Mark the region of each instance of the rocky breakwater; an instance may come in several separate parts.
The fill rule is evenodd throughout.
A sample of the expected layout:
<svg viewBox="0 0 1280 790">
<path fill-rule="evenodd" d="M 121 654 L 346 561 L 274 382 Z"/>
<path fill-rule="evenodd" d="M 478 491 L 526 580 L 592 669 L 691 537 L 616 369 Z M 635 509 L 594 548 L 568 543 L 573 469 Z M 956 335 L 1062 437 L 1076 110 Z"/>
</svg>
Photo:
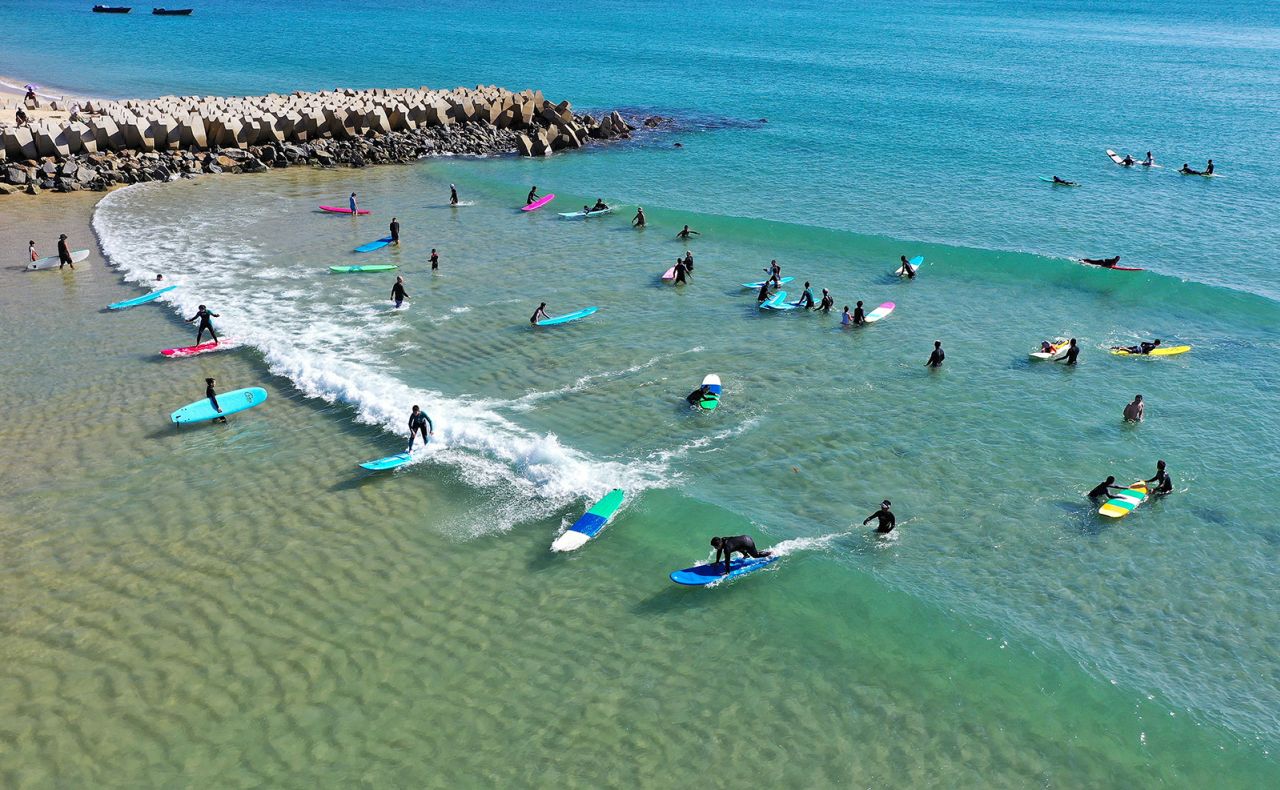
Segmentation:
<svg viewBox="0 0 1280 790">
<path fill-rule="evenodd" d="M 569 102 L 550 103 L 540 91 L 514 92 L 493 86 L 443 91 L 427 89 L 340 90 L 255 97 L 161 97 L 156 99 L 117 101 L 87 100 L 66 119 L 41 119 L 22 126 L 0 126 L 0 192 L 53 190 L 106 189 L 113 185 L 223 172 L 255 172 L 289 166 L 354 166 L 410 162 L 429 155 L 486 155 L 516 153 L 527 156 L 545 156 L 560 150 L 581 148 L 589 143 L 629 137 L 633 129 L 616 111 L 599 119 L 574 113 Z"/>
</svg>

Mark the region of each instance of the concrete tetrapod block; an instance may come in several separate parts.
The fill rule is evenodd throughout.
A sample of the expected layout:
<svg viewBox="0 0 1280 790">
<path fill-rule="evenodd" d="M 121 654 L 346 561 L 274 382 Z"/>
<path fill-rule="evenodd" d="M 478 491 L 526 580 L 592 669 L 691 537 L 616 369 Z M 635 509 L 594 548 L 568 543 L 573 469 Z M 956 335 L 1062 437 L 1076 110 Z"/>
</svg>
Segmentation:
<svg viewBox="0 0 1280 790">
<path fill-rule="evenodd" d="M 39 154 L 30 129 L 26 127 L 3 129 L 4 141 L 4 148 L 10 158 L 15 160 L 24 159 L 37 159 Z"/>
<path fill-rule="evenodd" d="M 136 150 L 149 150 L 144 135 L 148 124 L 136 120 L 125 120 L 120 126 L 124 139 L 124 143 L 125 147 Z"/>
<path fill-rule="evenodd" d="M 93 131 L 87 124 L 80 122 L 68 124 L 67 133 L 78 137 L 78 152 L 82 152 L 88 154 L 94 154 L 98 152 L 98 147 L 95 135 Z"/>
<path fill-rule="evenodd" d="M 208 143 L 207 129 L 204 119 L 196 113 L 190 113 L 179 126 L 180 138 L 180 146 L 186 147 L 208 148 Z"/>
<path fill-rule="evenodd" d="M 87 124 L 93 132 L 99 151 L 118 151 L 125 145 L 123 135 L 117 123 L 109 117 L 101 116 L 90 120 Z"/>
</svg>

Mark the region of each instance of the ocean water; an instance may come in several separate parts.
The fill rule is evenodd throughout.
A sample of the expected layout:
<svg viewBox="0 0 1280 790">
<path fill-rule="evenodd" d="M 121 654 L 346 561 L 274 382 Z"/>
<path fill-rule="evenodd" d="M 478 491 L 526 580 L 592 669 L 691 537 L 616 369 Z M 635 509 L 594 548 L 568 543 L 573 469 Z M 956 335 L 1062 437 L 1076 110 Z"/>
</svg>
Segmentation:
<svg viewBox="0 0 1280 790">
<path fill-rule="evenodd" d="M 596 5 L 593 13 L 549 20 L 524 6 L 202 6 L 190 20 L 98 16 L 53 2 L 21 12 L 0 4 L 0 72 L 32 77 L 30 31 L 60 21 L 100 67 L 50 62 L 40 78 L 85 92 L 124 95 L 404 84 L 536 86 L 584 107 L 625 107 L 679 118 L 676 132 L 552 160 L 441 160 L 359 171 L 293 171 L 126 188 L 100 202 L 92 223 L 105 256 L 73 274 L 30 275 L 5 296 L 14 342 L 0 343 L 14 445 L 41 461 L 5 472 L 5 621 L 4 768 L 15 784 L 86 783 L 662 785 L 689 771 L 716 785 L 1269 786 L 1280 732 L 1280 610 L 1275 599 L 1280 438 L 1274 358 L 1280 346 L 1275 220 L 1277 21 L 1270 5 L 1137 4 L 1120 13 L 1077 4 L 872 6 Z M 761 314 L 748 283 L 775 257 L 787 274 L 833 292 L 837 305 L 897 303 L 878 326 L 843 331 L 835 314 Z M 707 557 L 709 536 L 743 532 L 785 554 L 769 571 L 706 591 L 675 590 L 664 574 Z M 261 383 L 272 399 L 228 425 L 173 431 L 163 415 L 200 395 L 207 374 L 227 389 Z M 1144 478 L 1167 459 L 1178 490 L 1118 522 L 1099 519 L 1081 494 L 1104 477 Z M 621 485 L 630 504 L 599 539 L 570 557 L 546 547 L 592 500 Z M 425 459 L 394 474 L 365 475 L 355 463 L 399 451 L 409 404 L 422 403 L 437 424 Z M 165 362 L 154 351 L 184 342 L 199 302 L 242 350 Z M 157 304 L 110 317 L 93 312 L 161 273 L 181 287 Z M 1076 370 L 1028 360 L 1029 349 L 1054 335 L 1079 337 L 1084 352 Z M 1114 358 L 1106 349 L 1153 336 L 1194 350 L 1165 360 Z M 681 398 L 711 371 L 725 380 L 725 404 L 712 414 L 689 412 Z M 68 413 L 110 396 L 128 405 L 54 440 Z M 889 541 L 871 538 L 859 522 L 888 497 L 902 524 Z M 590 320 L 533 331 L 527 318 L 542 300 L 552 314 L 598 305 Z M 1101 152 L 1155 150 L 1165 169 L 1122 171 Z M 402 223 L 403 245 L 362 256 L 349 250 L 382 234 L 392 214 Z M 657 276 L 688 248 L 697 262 L 689 286 L 664 286 Z M 375 215 L 353 219 L 314 211 L 354 190 Z M 616 215 L 582 222 L 557 217 L 599 196 L 620 205 Z M 1148 272 L 1103 272 L 1068 260 L 1107 252 Z M 531 182 L 561 197 L 536 215 L 516 210 Z M 398 273 L 335 276 L 331 264 L 396 262 Z M 20 249 L 34 216 L 28 208 L 2 228 L 7 248 Z M 1223 178 L 1180 177 L 1175 166 L 1211 155 Z M 913 283 L 889 275 L 899 254 L 927 257 Z M 1123 425 L 1120 410 L 1139 391 L 1149 404 L 1143 425 Z M 228 64 L 215 70 L 174 57 L 195 46 Z M 389 309 L 394 274 L 405 276 L 409 308 Z M 922 367 L 935 338 L 949 353 L 942 371 Z M 1051 172 L 1083 182 L 1078 190 L 1038 182 Z M 644 232 L 627 224 L 637 203 L 651 218 Z M 685 222 L 704 234 L 685 245 L 672 237 Z M 36 339 L 59 350 L 50 360 L 25 351 Z M 376 33 L 392 23 L 403 31 L 392 47 Z M 448 208 L 450 182 L 472 206 Z"/>
</svg>

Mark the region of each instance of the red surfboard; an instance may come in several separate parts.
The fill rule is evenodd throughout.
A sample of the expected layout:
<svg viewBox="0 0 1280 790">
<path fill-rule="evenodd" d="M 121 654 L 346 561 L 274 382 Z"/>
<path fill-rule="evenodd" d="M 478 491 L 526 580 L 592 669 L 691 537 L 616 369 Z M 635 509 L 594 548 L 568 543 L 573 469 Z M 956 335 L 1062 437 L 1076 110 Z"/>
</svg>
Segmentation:
<svg viewBox="0 0 1280 790">
<path fill-rule="evenodd" d="M 349 215 L 352 213 L 350 208 L 342 207 L 322 205 L 318 207 L 323 211 L 333 213 L 345 214 Z M 356 213 L 359 215 L 367 215 L 371 213 L 370 210 L 359 209 Z"/>
<path fill-rule="evenodd" d="M 200 354 L 217 350 L 225 349 L 234 347 L 235 346 L 225 339 L 219 342 L 209 341 L 195 346 L 166 349 L 159 352 L 164 356 L 173 358 L 194 356 Z"/>
</svg>

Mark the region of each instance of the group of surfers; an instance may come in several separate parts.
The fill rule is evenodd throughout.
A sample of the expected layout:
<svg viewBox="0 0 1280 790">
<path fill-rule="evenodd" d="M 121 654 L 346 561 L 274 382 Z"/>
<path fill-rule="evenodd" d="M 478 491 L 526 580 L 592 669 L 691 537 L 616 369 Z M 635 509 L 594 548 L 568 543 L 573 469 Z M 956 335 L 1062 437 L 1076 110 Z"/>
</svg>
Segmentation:
<svg viewBox="0 0 1280 790">
<path fill-rule="evenodd" d="M 721 575 L 727 575 L 730 571 L 734 554 L 741 554 L 743 558 L 766 558 L 772 556 L 772 551 L 758 549 L 752 537 L 748 535 L 738 535 L 736 536 L 719 536 L 711 538 L 710 545 L 717 551 L 711 565 L 723 563 Z M 880 508 L 861 522 L 865 526 L 874 520 L 878 523 L 874 531 L 877 535 L 884 535 L 892 532 L 896 525 L 896 518 L 891 509 L 891 502 L 887 499 L 881 502 Z"/>
<path fill-rule="evenodd" d="M 1155 161 L 1152 152 L 1148 151 L 1144 160 L 1135 160 L 1131 155 L 1127 154 L 1117 163 L 1124 167 L 1141 166 L 1151 167 L 1155 165 Z M 1204 170 L 1193 170 L 1186 161 L 1177 172 L 1189 175 L 1213 175 L 1215 167 L 1212 159 L 1208 159 Z M 1060 181 L 1055 175 L 1054 179 L 1055 183 L 1062 183 L 1071 184 L 1071 182 Z"/>
</svg>

